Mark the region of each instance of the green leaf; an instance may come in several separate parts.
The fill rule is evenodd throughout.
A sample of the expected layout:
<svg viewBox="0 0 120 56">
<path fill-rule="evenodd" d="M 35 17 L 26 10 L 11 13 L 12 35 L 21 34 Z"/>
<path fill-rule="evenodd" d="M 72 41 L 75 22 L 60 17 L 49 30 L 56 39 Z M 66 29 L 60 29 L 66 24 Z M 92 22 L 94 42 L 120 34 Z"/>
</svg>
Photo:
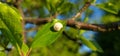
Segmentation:
<svg viewBox="0 0 120 56">
<path fill-rule="evenodd" d="M 6 50 L 4 48 L 4 46 L 3 48 L 0 44 L 0 51 Z"/>
<path fill-rule="evenodd" d="M 8 56 L 4 53 L 6 52 L 1 52 L 0 50 L 0 56 Z"/>
<path fill-rule="evenodd" d="M 60 22 L 63 23 L 64 27 L 65 25 L 65 21 L 63 21 L 57 20 L 59 21 L 54 20 L 51 22 L 46 24 L 40 29 L 39 30 L 35 37 L 31 46 L 33 48 L 41 47 L 49 45 L 53 43 L 62 33 L 64 28 L 61 28 L 63 29 L 57 32 L 53 30 L 53 26 L 56 22 Z"/>
<path fill-rule="evenodd" d="M 105 3 L 103 4 L 97 4 L 96 6 L 106 11 L 114 14 L 118 14 L 119 9 L 118 8 L 117 6 L 112 4 L 113 3 Z"/>
<path fill-rule="evenodd" d="M 63 32 L 68 33 L 66 34 L 73 38 L 77 38 L 75 37 L 78 33 L 79 35 L 79 30 L 78 29 L 70 28 L 72 27 L 69 28 Z"/>
<path fill-rule="evenodd" d="M 95 42 L 89 40 L 83 37 L 80 37 L 81 42 L 91 49 L 91 50 L 96 51 L 103 52 L 99 45 Z"/>
<path fill-rule="evenodd" d="M 46 6 L 50 13 L 55 13 L 58 3 L 59 2 L 61 1 L 59 0 L 46 0 L 47 3 Z"/>
<path fill-rule="evenodd" d="M 62 14 L 69 12 L 67 11 L 72 12 L 75 7 L 75 5 L 71 3 L 67 2 L 64 2 L 64 3 L 60 5 L 57 9 L 58 12 Z M 63 9 L 64 9 L 64 10 L 63 11 Z"/>
<path fill-rule="evenodd" d="M 91 3 L 94 4 L 96 3 L 96 0 L 91 0 Z"/>
<path fill-rule="evenodd" d="M 90 40 L 91 43 L 96 47 L 99 52 L 103 52 L 103 51 L 99 44 L 95 41 Z"/>
<path fill-rule="evenodd" d="M 77 38 L 78 36 L 83 44 L 84 44 L 89 48 L 94 51 L 104 52 L 103 51 L 102 49 L 97 42 L 90 40 L 89 40 L 82 36 L 82 34 L 86 31 L 84 30 L 80 30 L 80 34 L 79 32 L 80 38 L 78 35 Z"/>
<path fill-rule="evenodd" d="M 21 49 L 23 54 L 25 55 L 23 56 L 27 56 L 28 50 L 29 52 L 29 48 L 24 42 L 22 45 L 22 49 Z"/>
<path fill-rule="evenodd" d="M 22 17 L 20 15 L 17 11 L 16 9 L 15 11 L 15 7 L 13 10 L 13 7 L 11 7 L 5 4 L 0 2 L 0 29 L 4 37 L 9 39 L 12 44 L 18 49 L 21 50 L 19 49 L 21 45 L 22 47 L 22 25 L 21 21 Z"/>
</svg>

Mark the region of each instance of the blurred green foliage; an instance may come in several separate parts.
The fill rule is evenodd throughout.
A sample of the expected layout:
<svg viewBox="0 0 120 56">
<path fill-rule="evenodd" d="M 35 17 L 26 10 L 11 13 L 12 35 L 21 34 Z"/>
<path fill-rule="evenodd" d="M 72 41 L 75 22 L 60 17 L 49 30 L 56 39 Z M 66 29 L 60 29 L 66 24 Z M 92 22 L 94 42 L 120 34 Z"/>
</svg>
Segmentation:
<svg viewBox="0 0 120 56">
<path fill-rule="evenodd" d="M 120 50 L 119 46 L 120 48 L 120 40 L 119 42 L 120 38 L 120 33 L 119 35 L 120 31 L 113 31 L 111 32 L 97 33 L 96 35 L 96 39 L 97 41 L 103 49 L 104 53 L 99 55 L 102 56 L 119 56 L 120 54 L 119 55 Z"/>
<path fill-rule="evenodd" d="M 120 53 L 120 47 L 119 49 L 120 45 L 120 40 L 119 42 L 120 38 L 120 33 L 119 35 L 120 31 L 119 30 L 117 31 L 105 32 L 101 33 L 103 32 L 97 33 L 96 32 L 96 37 L 95 38 L 102 48 L 104 52 L 104 53 L 98 55 L 101 56 L 120 56 L 119 51 Z M 120 0 L 115 0 L 117 1 L 111 0 L 110 0 L 106 3 L 107 5 L 106 6 L 110 8 L 109 12 L 108 10 L 104 10 L 106 11 L 105 15 L 103 15 L 103 17 L 101 19 L 103 24 L 106 24 L 112 22 L 116 22 L 120 21 L 120 5 L 119 7 Z M 111 9 L 115 9 L 113 11 L 116 13 L 112 13 L 112 11 L 110 12 Z"/>
<path fill-rule="evenodd" d="M 82 54 L 79 51 L 79 50 L 81 47 L 79 44 L 73 41 L 68 39 L 66 36 L 62 35 L 51 45 L 46 47 L 44 47 L 33 49 L 31 53 L 30 52 L 30 56 L 80 56 L 80 53 L 81 55 L 82 56 L 120 56 L 119 51 L 120 53 L 120 37 L 119 35 L 120 31 L 114 31 L 110 32 L 106 32 L 102 33 L 100 32 L 95 34 L 95 37 L 96 41 L 99 43 L 102 48 L 104 52 L 103 53 L 91 52 L 87 52 L 84 54 Z M 83 1 L 85 0 L 23 0 L 20 5 L 20 8 L 21 6 L 25 17 L 40 18 L 44 18 L 52 16 L 56 14 L 57 14 L 66 19 L 71 17 L 76 13 L 78 12 L 80 8 L 84 5 L 87 0 Z M 105 14 L 100 18 L 100 22 L 107 24 L 105 23 L 115 22 L 120 20 L 120 8 L 119 3 L 120 5 L 120 0 L 101 0 L 102 2 L 98 4 L 99 3 L 95 3 L 95 0 L 92 0 L 93 1 L 91 6 L 95 6 L 95 7 L 99 8 L 104 11 Z M 91 20 L 89 16 L 94 13 L 94 10 L 88 9 L 84 12 L 85 14 L 84 22 L 89 23 L 89 20 Z M 70 31 L 69 34 L 71 37 L 76 39 L 75 35 L 79 35 L 79 29 L 68 29 L 66 30 Z M 2 47 L 7 46 L 7 45 L 9 42 L 7 40 L 3 41 L 4 40 L 2 34 L 0 34 L 0 39 L 3 39 L 3 40 L 0 40 L 0 45 L 1 43 Z M 8 56 L 18 56 L 18 54 L 15 49 L 12 49 L 8 54 Z M 14 6 L 15 0 L 2 0 L 2 2 L 7 3 L 10 5 Z M 28 39 L 27 43 L 30 44 L 33 39 L 32 37 L 27 37 Z M 3 54 L 4 56 L 4 53 L 0 51 L 0 55 Z M 81 33 L 81 35 L 85 34 L 86 33 Z M 81 19 L 77 20 L 80 21 L 81 21 Z M 96 23 L 95 21 L 92 22 Z M 80 36 L 78 38 L 79 40 Z M 93 39 L 94 37 L 94 36 L 92 37 Z M 97 1 L 99 0 L 96 0 Z"/>
</svg>

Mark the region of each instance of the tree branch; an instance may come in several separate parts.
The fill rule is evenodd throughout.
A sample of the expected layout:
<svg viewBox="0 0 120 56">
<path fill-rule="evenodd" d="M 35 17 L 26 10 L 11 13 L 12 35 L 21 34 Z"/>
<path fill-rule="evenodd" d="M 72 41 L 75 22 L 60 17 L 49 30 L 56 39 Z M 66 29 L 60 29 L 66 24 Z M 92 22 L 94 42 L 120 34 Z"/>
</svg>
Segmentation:
<svg viewBox="0 0 120 56">
<path fill-rule="evenodd" d="M 51 22 L 53 20 L 50 18 L 40 18 L 36 19 L 24 19 L 25 23 L 32 23 L 38 25 L 44 24 L 48 22 Z"/>
<path fill-rule="evenodd" d="M 73 20 L 74 20 L 80 16 L 81 16 L 82 12 L 84 12 L 90 5 L 90 1 L 86 2 L 85 4 L 76 15 L 71 18 Z"/>
<path fill-rule="evenodd" d="M 111 31 L 120 30 L 120 22 L 115 22 L 107 24 L 90 24 L 81 22 L 77 22 L 73 20 L 66 20 L 67 22 L 67 26 L 72 27 L 78 29 L 88 30 L 100 32 Z M 25 23 L 33 23 L 37 25 L 39 25 L 47 23 L 52 21 L 53 20 L 48 18 L 46 19 L 42 19 L 38 18 L 40 19 L 25 19 Z"/>
</svg>

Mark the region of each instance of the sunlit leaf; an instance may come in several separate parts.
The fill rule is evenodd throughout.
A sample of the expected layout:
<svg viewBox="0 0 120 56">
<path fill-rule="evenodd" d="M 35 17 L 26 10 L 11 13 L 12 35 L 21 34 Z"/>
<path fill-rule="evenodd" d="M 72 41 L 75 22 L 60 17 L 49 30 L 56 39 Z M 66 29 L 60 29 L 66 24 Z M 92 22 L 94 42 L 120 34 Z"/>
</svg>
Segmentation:
<svg viewBox="0 0 120 56">
<path fill-rule="evenodd" d="M 62 25 L 65 25 L 65 22 L 63 21 L 59 21 L 53 20 L 52 22 L 45 24 L 42 28 L 38 30 L 38 32 L 35 37 L 31 46 L 33 48 L 46 46 L 51 44 L 52 43 L 61 35 L 64 28 L 61 29 L 63 30 L 58 31 L 58 32 L 53 30 L 53 26 L 56 22 L 60 22 L 64 24 Z"/>
<path fill-rule="evenodd" d="M 4 46 L 3 48 L 0 44 L 0 51 L 6 50 L 4 48 Z"/>
<path fill-rule="evenodd" d="M 91 3 L 94 4 L 96 3 L 96 0 L 91 0 Z"/>
<path fill-rule="evenodd" d="M 96 6 L 106 11 L 111 13 L 116 14 L 118 13 L 118 7 L 115 7 L 117 6 L 111 3 L 105 3 L 103 4 L 97 4 Z"/>
<path fill-rule="evenodd" d="M 23 54 L 26 56 L 27 56 L 28 50 L 29 52 L 29 48 L 24 42 L 22 45 L 22 49 L 21 49 Z"/>
<path fill-rule="evenodd" d="M 60 13 L 64 13 L 62 14 L 69 12 L 67 11 L 72 12 L 75 6 L 74 4 L 67 2 L 65 4 L 65 1 L 62 5 L 57 8 L 57 11 Z M 63 9 L 64 9 L 64 10 L 63 11 Z"/>
<path fill-rule="evenodd" d="M 0 4 L 0 29 L 4 37 L 9 39 L 12 44 L 19 49 L 20 45 L 21 47 L 22 41 L 22 28 L 21 21 L 22 19 L 20 18 L 22 18 L 19 13 L 15 10 L 15 7 L 13 10 L 13 7 L 11 7 L 5 4 L 1 3 Z"/>
<path fill-rule="evenodd" d="M 87 46 L 89 48 L 94 51 L 97 51 L 102 52 L 102 50 L 98 44 L 92 41 L 92 42 L 89 40 L 83 37 L 80 37 L 81 42 Z"/>
<path fill-rule="evenodd" d="M 5 53 L 5 52 L 0 51 L 0 56 L 7 56 Z"/>
<path fill-rule="evenodd" d="M 104 15 L 102 21 L 103 23 L 107 23 L 120 21 L 119 17 L 117 17 L 113 15 Z M 108 19 L 109 19 L 109 20 L 108 21 Z"/>
<path fill-rule="evenodd" d="M 99 52 L 104 52 L 98 43 L 95 41 L 90 40 L 91 43 L 96 47 Z"/>
</svg>

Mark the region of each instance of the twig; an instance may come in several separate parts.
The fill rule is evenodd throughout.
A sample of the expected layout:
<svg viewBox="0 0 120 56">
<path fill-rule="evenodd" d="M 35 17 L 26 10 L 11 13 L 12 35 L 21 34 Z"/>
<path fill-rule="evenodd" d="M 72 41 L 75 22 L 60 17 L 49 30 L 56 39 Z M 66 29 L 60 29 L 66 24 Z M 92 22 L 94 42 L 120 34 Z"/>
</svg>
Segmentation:
<svg viewBox="0 0 120 56">
<path fill-rule="evenodd" d="M 84 12 L 90 5 L 90 1 L 86 2 L 85 4 L 76 15 L 71 18 L 73 20 L 74 20 L 80 16 L 81 16 L 82 12 Z"/>
<path fill-rule="evenodd" d="M 44 24 L 48 22 L 51 22 L 53 20 L 50 18 L 40 18 L 36 19 L 24 19 L 25 23 L 32 23 L 38 25 Z"/>
<path fill-rule="evenodd" d="M 73 20 L 66 20 L 67 22 L 67 26 L 72 27 L 78 29 L 88 30 L 100 32 L 111 31 L 120 30 L 120 26 L 119 28 L 120 25 L 120 22 L 115 22 L 107 24 L 89 24 L 81 22 L 77 22 Z M 45 24 L 46 23 L 52 21 L 49 19 L 27 19 L 26 18 L 25 23 L 33 23 L 37 25 Z"/>
<path fill-rule="evenodd" d="M 54 14 L 49 17 L 52 19 L 57 19 L 55 18 L 59 15 L 56 11 Z"/>
<path fill-rule="evenodd" d="M 107 30 L 105 28 L 100 26 L 97 24 L 89 24 L 81 22 L 77 22 L 73 20 L 68 20 L 67 23 L 67 25 L 74 28 L 87 30 L 96 31 L 105 32 Z"/>
</svg>

